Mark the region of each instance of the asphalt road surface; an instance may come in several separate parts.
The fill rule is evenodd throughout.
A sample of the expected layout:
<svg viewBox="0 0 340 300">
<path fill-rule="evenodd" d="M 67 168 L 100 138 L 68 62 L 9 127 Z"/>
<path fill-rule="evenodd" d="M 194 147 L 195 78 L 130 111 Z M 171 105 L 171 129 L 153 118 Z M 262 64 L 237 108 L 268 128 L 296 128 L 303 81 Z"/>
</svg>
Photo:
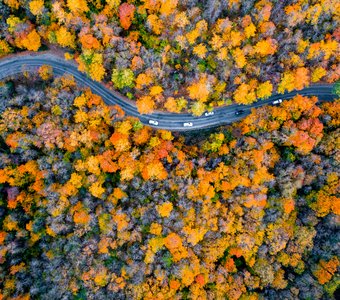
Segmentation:
<svg viewBox="0 0 340 300">
<path fill-rule="evenodd" d="M 16 56 L 0 60 L 0 80 L 6 77 L 21 73 L 25 70 L 29 71 L 34 70 L 44 64 L 52 66 L 55 75 L 62 75 L 66 73 L 73 75 L 78 84 L 90 87 L 93 93 L 100 95 L 108 105 L 120 105 L 127 115 L 138 117 L 142 123 L 156 128 L 165 129 L 173 131 L 182 131 L 197 130 L 205 128 L 213 127 L 234 122 L 243 118 L 251 112 L 251 108 L 255 108 L 267 105 L 273 105 L 274 101 L 280 99 L 284 100 L 293 98 L 297 94 L 308 96 L 317 96 L 320 101 L 331 101 L 338 97 L 332 93 L 333 85 L 329 84 L 316 84 L 302 90 L 281 94 L 274 95 L 265 100 L 261 100 L 250 105 L 238 105 L 234 104 L 229 106 L 214 108 L 214 115 L 196 117 L 191 114 L 185 113 L 178 114 L 156 111 L 151 114 L 139 114 L 134 102 L 122 95 L 114 91 L 109 90 L 102 84 L 92 80 L 85 74 L 78 71 L 76 65 L 51 54 L 31 54 L 33 55 Z M 149 123 L 150 120 L 156 121 L 157 126 Z M 192 126 L 184 126 L 184 123 L 191 123 Z M 238 115 L 236 113 L 241 110 L 244 111 Z"/>
</svg>

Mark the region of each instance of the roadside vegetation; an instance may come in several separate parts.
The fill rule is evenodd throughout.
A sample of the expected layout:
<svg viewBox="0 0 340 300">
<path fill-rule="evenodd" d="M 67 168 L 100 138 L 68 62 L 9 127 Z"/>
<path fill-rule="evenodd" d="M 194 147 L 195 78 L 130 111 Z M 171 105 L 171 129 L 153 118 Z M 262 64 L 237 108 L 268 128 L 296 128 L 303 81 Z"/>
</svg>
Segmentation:
<svg viewBox="0 0 340 300">
<path fill-rule="evenodd" d="M 0 56 L 23 50 L 39 51 L 55 45 L 64 48 L 66 58 L 77 61 L 80 70 L 95 80 L 105 83 L 136 101 L 140 113 L 149 113 L 156 109 L 177 112 L 189 111 L 198 116 L 215 107 L 233 103 L 250 104 L 260 99 L 264 99 L 276 92 L 282 93 L 307 86 L 320 81 L 333 82 L 339 79 L 339 41 L 340 37 L 339 16 L 340 6 L 339 1 L 331 0 L 312 1 L 224 0 L 208 0 L 204 1 L 188 0 L 147 0 L 137 1 L 105 0 L 101 1 L 71 0 L 47 1 L 39 0 L 5 0 L 0 2 Z"/>
<path fill-rule="evenodd" d="M 145 127 L 136 119 L 125 117 L 120 107 L 109 107 L 87 89 L 77 87 L 72 77 L 54 78 L 49 68 L 42 67 L 36 74 L 28 74 L 2 82 L 0 90 L 0 299 L 336 299 L 339 295 L 339 202 L 339 128 L 340 101 L 317 106 L 317 98 L 297 96 L 279 107 L 267 106 L 254 111 L 242 121 L 219 129 L 208 137 L 193 141 L 179 134 Z"/>
</svg>

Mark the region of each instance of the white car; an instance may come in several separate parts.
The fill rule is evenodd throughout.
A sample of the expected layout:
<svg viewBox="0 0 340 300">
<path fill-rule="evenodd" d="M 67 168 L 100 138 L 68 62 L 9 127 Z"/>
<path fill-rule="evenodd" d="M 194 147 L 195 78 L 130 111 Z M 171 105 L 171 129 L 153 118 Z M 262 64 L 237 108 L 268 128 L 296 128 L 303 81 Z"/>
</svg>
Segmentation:
<svg viewBox="0 0 340 300">
<path fill-rule="evenodd" d="M 210 116 L 214 115 L 214 112 L 212 111 L 208 112 L 204 112 L 206 113 L 203 115 L 207 116 Z"/>
<path fill-rule="evenodd" d="M 191 122 L 187 122 L 183 123 L 183 126 L 186 127 L 192 127 L 193 125 L 193 123 Z"/>
<path fill-rule="evenodd" d="M 154 120 L 151 120 L 151 119 L 147 122 L 152 125 L 158 126 L 159 122 L 158 124 L 158 121 Z"/>
<path fill-rule="evenodd" d="M 274 105 L 282 103 L 282 99 L 279 99 L 274 101 L 273 102 Z"/>
</svg>

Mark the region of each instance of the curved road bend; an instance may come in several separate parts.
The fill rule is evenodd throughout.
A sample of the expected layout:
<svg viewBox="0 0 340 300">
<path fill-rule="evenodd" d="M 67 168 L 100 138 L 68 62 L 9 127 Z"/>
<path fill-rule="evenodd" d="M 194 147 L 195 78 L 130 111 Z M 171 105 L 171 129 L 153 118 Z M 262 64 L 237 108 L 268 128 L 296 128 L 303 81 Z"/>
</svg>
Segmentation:
<svg viewBox="0 0 340 300">
<path fill-rule="evenodd" d="M 261 100 L 250 105 L 238 105 L 234 104 L 229 106 L 214 108 L 214 115 L 196 117 L 191 114 L 185 113 L 178 114 L 156 111 L 152 114 L 139 114 L 134 102 L 122 95 L 114 91 L 109 90 L 100 83 L 92 80 L 85 74 L 77 70 L 77 66 L 58 57 L 50 54 L 34 54 L 32 55 L 18 56 L 0 60 L 0 80 L 6 77 L 20 73 L 25 70 L 33 69 L 41 66 L 45 64 L 52 66 L 55 75 L 62 75 L 66 73 L 73 75 L 78 84 L 90 87 L 93 93 L 99 94 L 108 105 L 113 105 L 118 104 L 129 115 L 139 118 L 144 124 L 158 128 L 174 131 L 195 130 L 217 126 L 238 121 L 250 113 L 250 109 L 273 104 L 273 101 L 280 99 L 284 100 L 293 98 L 297 94 L 308 96 L 317 95 L 320 101 L 332 101 L 337 97 L 332 93 L 333 85 L 327 84 L 316 84 L 299 91 L 294 91 L 287 93 L 274 95 L 265 100 Z M 158 126 L 149 125 L 149 120 L 153 120 L 158 122 Z M 234 115 L 239 109 L 245 111 L 240 115 Z M 192 122 L 192 127 L 186 127 L 182 124 Z"/>
</svg>

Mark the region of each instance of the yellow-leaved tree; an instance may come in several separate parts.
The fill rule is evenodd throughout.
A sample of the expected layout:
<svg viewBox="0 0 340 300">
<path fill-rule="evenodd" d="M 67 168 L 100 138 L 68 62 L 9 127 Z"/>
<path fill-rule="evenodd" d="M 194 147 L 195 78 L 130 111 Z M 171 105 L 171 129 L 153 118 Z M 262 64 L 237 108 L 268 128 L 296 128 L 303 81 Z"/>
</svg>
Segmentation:
<svg viewBox="0 0 340 300">
<path fill-rule="evenodd" d="M 86 0 L 67 0 L 67 5 L 71 12 L 73 13 L 77 13 L 80 14 L 89 11 Z"/>
<path fill-rule="evenodd" d="M 11 52 L 12 50 L 8 43 L 4 40 L 0 40 L 0 57 L 5 55 Z"/>
<path fill-rule="evenodd" d="M 193 115 L 197 116 L 201 116 L 204 112 L 206 109 L 206 105 L 204 103 L 200 102 L 195 102 L 191 107 L 191 111 L 193 114 Z"/>
<path fill-rule="evenodd" d="M 258 85 L 256 92 L 257 98 L 267 99 L 270 95 L 271 96 L 273 88 L 272 83 L 271 85 L 270 81 L 267 81 Z"/>
<path fill-rule="evenodd" d="M 92 79 L 96 80 L 97 81 L 101 81 L 103 78 L 105 74 L 105 69 L 103 65 L 103 54 L 99 53 L 95 53 L 92 58 L 91 65 L 90 63 L 88 72 Z"/>
<path fill-rule="evenodd" d="M 139 98 L 136 103 L 137 108 L 139 113 L 143 114 L 147 114 L 152 112 L 154 110 L 155 106 L 155 104 L 153 100 L 150 96 L 144 96 L 140 98 Z"/>
<path fill-rule="evenodd" d="M 41 44 L 41 41 L 40 36 L 36 31 L 34 28 L 29 34 L 22 39 L 18 46 L 21 44 L 23 47 L 27 49 L 32 51 L 36 51 L 40 48 Z"/>
<path fill-rule="evenodd" d="M 245 83 L 243 83 L 235 90 L 234 95 L 234 100 L 239 104 L 243 104 L 247 105 L 253 103 L 256 99 L 256 95 L 254 91 L 251 87 L 251 86 Z"/>
<path fill-rule="evenodd" d="M 281 75 L 281 80 L 278 86 L 278 89 L 277 89 L 279 93 L 283 93 L 286 91 L 290 92 L 291 91 L 295 88 L 295 75 L 290 71 L 283 73 L 282 77 Z"/>
<path fill-rule="evenodd" d="M 106 0 L 106 2 L 111 9 L 118 9 L 119 6 L 121 2 L 121 0 Z"/>
<path fill-rule="evenodd" d="M 32 1 L 31 1 L 29 5 L 30 9 L 31 13 L 36 16 L 41 14 L 43 13 L 44 5 L 44 1 L 42 0 L 34 0 Z"/>
<path fill-rule="evenodd" d="M 57 41 L 61 46 L 66 47 L 75 48 L 75 35 L 72 33 L 68 31 L 66 27 L 62 26 L 56 32 L 56 37 Z"/>
<path fill-rule="evenodd" d="M 166 1 L 162 1 L 162 4 L 160 8 L 160 13 L 163 15 L 167 16 L 174 12 L 175 9 L 177 5 L 178 1 L 179 0 L 164 0 Z"/>
<path fill-rule="evenodd" d="M 254 49 L 255 53 L 261 56 L 273 55 L 276 52 L 277 48 L 276 41 L 270 38 L 263 40 L 258 42 L 255 46 Z"/>
<path fill-rule="evenodd" d="M 238 68 L 243 68 L 246 64 L 246 60 L 245 56 L 243 52 L 240 48 L 236 48 L 233 52 L 232 54 Z"/>
<path fill-rule="evenodd" d="M 209 82 L 208 84 L 207 76 L 202 76 L 198 81 L 190 85 L 187 89 L 190 98 L 196 100 L 203 102 L 206 102 L 208 99 L 211 89 Z"/>
<path fill-rule="evenodd" d="M 206 46 L 202 43 L 198 45 L 193 48 L 193 53 L 199 57 L 199 58 L 204 59 L 206 55 L 207 50 Z"/>
<path fill-rule="evenodd" d="M 322 67 L 318 67 L 314 69 L 311 76 L 311 80 L 312 82 L 316 82 L 318 81 L 327 74 L 326 70 Z"/>
</svg>

